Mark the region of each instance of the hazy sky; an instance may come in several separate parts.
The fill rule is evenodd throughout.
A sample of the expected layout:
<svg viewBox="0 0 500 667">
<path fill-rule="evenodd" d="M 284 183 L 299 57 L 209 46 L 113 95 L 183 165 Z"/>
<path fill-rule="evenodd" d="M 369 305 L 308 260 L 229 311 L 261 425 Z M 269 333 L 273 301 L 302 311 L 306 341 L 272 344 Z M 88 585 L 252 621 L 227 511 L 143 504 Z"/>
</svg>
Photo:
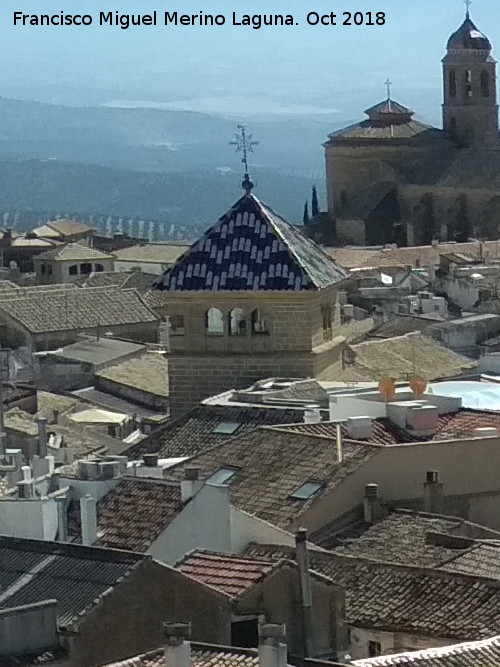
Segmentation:
<svg viewBox="0 0 500 667">
<path fill-rule="evenodd" d="M 142 100 L 169 104 L 173 107 L 224 113 L 293 112 L 332 113 L 332 119 L 358 118 L 365 107 L 384 98 L 384 81 L 389 75 L 393 82 L 393 98 L 416 109 L 422 119 L 439 122 L 441 101 L 441 61 L 448 36 L 463 20 L 465 9 L 461 0 L 330 0 L 272 0 L 251 2 L 251 13 L 292 13 L 301 25 L 287 28 L 265 27 L 259 30 L 231 26 L 232 11 L 242 14 L 234 0 L 214 0 L 210 4 L 184 0 L 178 4 L 149 0 L 120 0 L 107 4 L 105 0 L 2 0 L 0 8 L 0 39 L 2 58 L 0 73 L 0 95 L 71 104 L 99 104 L 122 100 Z M 148 27 L 127 29 L 98 25 L 98 12 L 116 10 L 125 13 L 147 13 L 156 9 L 162 17 L 164 11 L 223 13 L 228 17 L 228 25 L 221 27 Z M 387 21 L 385 27 L 310 27 L 304 19 L 309 11 L 323 13 L 353 11 L 386 11 Z M 67 13 L 91 13 L 97 25 L 84 28 L 58 27 L 13 27 L 13 11 L 28 13 L 59 13 L 62 9 Z M 490 37 L 500 57 L 500 3 L 496 0 L 476 0 L 471 9 L 474 22 Z"/>
</svg>

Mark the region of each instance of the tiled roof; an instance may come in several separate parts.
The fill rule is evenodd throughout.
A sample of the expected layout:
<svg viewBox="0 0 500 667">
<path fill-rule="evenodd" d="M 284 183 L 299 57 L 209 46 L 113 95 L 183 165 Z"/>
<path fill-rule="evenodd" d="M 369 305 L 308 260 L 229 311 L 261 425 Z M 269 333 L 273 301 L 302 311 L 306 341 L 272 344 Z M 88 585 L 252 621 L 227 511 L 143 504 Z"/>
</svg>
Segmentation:
<svg viewBox="0 0 500 667">
<path fill-rule="evenodd" d="M 226 647 L 218 647 L 191 643 L 191 667 L 258 667 L 259 665 L 257 650 L 253 649 L 241 649 Z M 164 667 L 165 663 L 164 649 L 162 648 L 138 656 L 121 661 L 107 664 L 105 667 Z"/>
<path fill-rule="evenodd" d="M 371 107 L 365 111 L 365 115 L 372 116 L 386 115 L 391 116 L 396 115 L 411 116 L 415 113 L 408 108 L 391 99 L 387 99 Z"/>
<path fill-rule="evenodd" d="M 425 649 L 406 653 L 369 658 L 354 661 L 353 665 L 360 667 L 497 667 L 500 663 L 500 635 L 482 641 L 465 643 L 442 647 Z"/>
<path fill-rule="evenodd" d="M 479 260 L 482 256 L 492 258 L 500 258 L 500 241 L 487 241 L 483 243 L 476 241 L 462 243 L 442 243 L 435 245 L 393 248 L 366 248 L 360 247 L 338 248 L 326 248 L 325 251 L 343 266 L 349 269 L 367 267 L 410 266 L 416 268 L 417 264 L 421 267 L 427 267 L 431 264 L 435 265 L 439 264 L 440 256 L 449 253 L 467 253 Z"/>
<path fill-rule="evenodd" d="M 71 236 L 75 234 L 80 234 L 86 232 L 91 232 L 95 230 L 87 224 L 67 219 L 59 219 L 61 220 L 51 221 L 46 223 L 42 226 L 34 229 L 33 232 L 38 236 L 49 237 Z"/>
<path fill-rule="evenodd" d="M 233 505 L 285 529 L 319 498 L 335 487 L 356 469 L 378 453 L 378 447 L 360 444 L 344 443 L 342 463 L 335 460 L 336 440 L 294 433 L 274 427 L 264 427 L 240 437 L 229 439 L 227 443 L 211 448 L 192 458 L 185 464 L 200 468 L 200 477 L 206 479 L 223 467 L 237 470 L 229 485 L 230 498 Z M 308 481 L 322 485 L 315 494 L 304 500 L 293 499 L 292 494 Z M 175 479 L 182 479 L 184 464 L 179 464 L 168 471 Z"/>
<path fill-rule="evenodd" d="M 0 536 L 0 606 L 3 608 L 34 603 L 54 598 L 58 600 L 58 624 L 63 625 L 70 625 L 76 616 L 82 613 L 109 589 L 119 584 L 122 578 L 129 573 L 142 562 L 143 557 L 136 554 L 115 552 L 65 543 L 22 539 Z"/>
<path fill-rule="evenodd" d="M 462 548 L 446 546 L 447 541 L 427 540 L 428 533 L 438 533 L 466 538 L 479 537 L 491 539 L 500 539 L 500 534 L 459 518 L 440 516 L 409 512 L 395 512 L 372 525 L 361 522 L 349 529 L 334 532 L 323 529 L 310 537 L 312 541 L 322 547 L 331 549 L 339 555 L 348 555 L 401 564 L 411 564 L 421 567 L 435 567 L 465 552 L 470 547 L 470 541 L 465 538 Z M 488 576 L 484 571 L 476 573 Z"/>
<path fill-rule="evenodd" d="M 160 289 L 171 291 L 254 291 L 258 290 L 299 291 L 321 289 L 338 283 L 348 278 L 348 273 L 331 259 L 324 251 L 295 227 L 280 217 L 251 194 L 243 197 L 178 260 L 157 282 L 156 286 Z"/>
<path fill-rule="evenodd" d="M 196 455 L 202 451 L 217 445 L 224 444 L 233 437 L 240 437 L 264 425 L 289 424 L 303 420 L 303 410 L 277 409 L 261 407 L 246 407 L 207 405 L 200 405 L 178 418 L 158 428 L 143 441 L 127 450 L 127 455 L 131 458 L 141 458 L 144 453 L 159 453 L 161 458 Z M 218 433 L 214 432 L 221 423 L 240 424 L 231 434 Z"/>
<path fill-rule="evenodd" d="M 500 580 L 500 541 L 495 544 L 491 543 L 475 543 L 472 547 L 465 551 L 460 552 L 449 559 L 446 563 L 441 566 L 443 570 L 459 574 L 474 575 Z M 496 536 L 498 540 L 500 536 Z"/>
<path fill-rule="evenodd" d="M 417 437 L 402 429 L 385 417 L 372 420 L 372 436 L 367 442 L 377 445 L 386 445 L 456 439 L 464 439 L 474 437 L 474 428 L 494 427 L 500 430 L 500 413 L 460 409 L 459 411 L 439 416 L 437 430 L 432 436 Z M 284 430 L 335 439 L 337 422 L 320 422 L 311 424 L 299 423 L 282 425 Z M 341 429 L 343 439 L 349 440 L 347 426 L 342 422 Z M 432 405 L 432 395 L 424 395 L 428 400 Z"/>
<path fill-rule="evenodd" d="M 160 480 L 123 478 L 97 505 L 98 525 L 98 539 L 94 546 L 128 550 L 138 552 L 145 552 L 164 530 L 182 507 L 179 485 L 166 484 Z M 71 510 L 70 529 L 75 537 L 81 536 L 79 507 L 75 505 Z"/>
<path fill-rule="evenodd" d="M 342 557 L 326 552 L 309 551 L 309 561 L 312 569 L 326 576 L 346 590 L 346 621 L 351 626 L 391 632 L 402 632 L 422 636 L 454 640 L 478 640 L 498 634 L 500 630 L 500 587 L 497 581 L 474 576 L 454 575 L 444 571 L 388 564 L 354 558 Z M 253 556 L 261 560 L 267 555 L 274 560 L 292 556 L 294 550 L 283 546 L 265 545 L 253 545 L 247 551 L 246 556 Z"/>
<path fill-rule="evenodd" d="M 336 143 L 340 141 L 353 140 L 366 140 L 370 141 L 385 140 L 395 140 L 399 139 L 408 140 L 415 139 L 424 140 L 435 140 L 441 138 L 441 131 L 419 121 L 412 119 L 404 123 L 392 124 L 375 124 L 369 119 L 329 134 L 329 143 Z"/>
<path fill-rule="evenodd" d="M 114 254 L 118 261 L 136 262 L 141 263 L 147 262 L 165 264 L 171 265 L 175 262 L 189 249 L 189 245 L 175 244 L 148 243 L 148 244 L 132 246 L 115 251 Z"/>
<path fill-rule="evenodd" d="M 168 364 L 166 355 L 151 351 L 141 356 L 132 358 L 107 368 L 95 374 L 96 377 L 139 390 L 148 393 L 163 397 L 168 397 Z"/>
<path fill-rule="evenodd" d="M 136 290 L 121 290 L 110 288 L 94 288 L 82 289 L 76 288 L 72 290 L 61 290 L 20 293 L 10 298 L 1 297 L 0 302 L 0 311 L 11 317 L 32 333 L 39 333 L 70 330 L 153 322 L 157 322 L 159 318 L 147 307 Z"/>
<path fill-rule="evenodd" d="M 139 271 L 106 271 L 93 274 L 79 279 L 74 282 L 82 287 L 97 287 L 115 285 L 123 289 L 137 289 L 141 291 L 148 290 L 152 285 L 157 276 L 156 274 L 152 274 Z"/>
<path fill-rule="evenodd" d="M 75 242 L 60 246 L 37 255 L 36 260 L 53 260 L 68 261 L 72 260 L 77 261 L 84 261 L 104 259 L 113 259 L 113 255 L 104 252 L 80 243 Z"/>
<path fill-rule="evenodd" d="M 419 333 L 413 333 L 398 337 L 378 340 L 374 339 L 349 347 L 354 354 L 353 363 L 356 369 L 372 378 L 377 380 L 386 375 L 398 379 L 405 379 L 415 371 L 427 381 L 461 375 L 463 371 L 477 367 L 477 362 L 461 356 L 450 350 L 434 340 L 426 337 Z"/>
<path fill-rule="evenodd" d="M 427 318 L 410 315 L 397 315 L 392 315 L 386 322 L 381 324 L 372 330 L 369 334 L 369 338 L 382 338 L 386 339 L 404 335 L 416 331 L 423 332 L 431 326 L 436 323 L 435 319 L 431 319 Z"/>
<path fill-rule="evenodd" d="M 196 550 L 187 554 L 176 566 L 181 572 L 188 575 L 201 580 L 205 583 L 233 597 L 240 596 L 274 569 L 275 564 L 268 559 L 261 560 L 228 554 L 216 553 L 200 550 Z"/>
</svg>

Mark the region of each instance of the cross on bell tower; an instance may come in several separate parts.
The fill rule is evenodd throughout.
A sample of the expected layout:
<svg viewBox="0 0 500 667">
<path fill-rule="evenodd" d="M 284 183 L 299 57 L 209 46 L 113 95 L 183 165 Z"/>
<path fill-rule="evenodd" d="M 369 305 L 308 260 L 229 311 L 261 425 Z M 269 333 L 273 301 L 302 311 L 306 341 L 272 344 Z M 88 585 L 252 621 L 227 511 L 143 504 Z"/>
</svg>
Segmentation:
<svg viewBox="0 0 500 667">
<path fill-rule="evenodd" d="M 235 134 L 235 139 L 229 143 L 236 147 L 236 152 L 242 153 L 241 161 L 244 165 L 245 169 L 244 178 L 242 186 L 248 196 L 253 189 L 254 185 L 250 179 L 248 171 L 248 154 L 253 152 L 253 147 L 259 145 L 259 142 L 253 140 L 253 134 L 248 134 L 244 125 L 237 125 L 239 132 Z"/>
</svg>

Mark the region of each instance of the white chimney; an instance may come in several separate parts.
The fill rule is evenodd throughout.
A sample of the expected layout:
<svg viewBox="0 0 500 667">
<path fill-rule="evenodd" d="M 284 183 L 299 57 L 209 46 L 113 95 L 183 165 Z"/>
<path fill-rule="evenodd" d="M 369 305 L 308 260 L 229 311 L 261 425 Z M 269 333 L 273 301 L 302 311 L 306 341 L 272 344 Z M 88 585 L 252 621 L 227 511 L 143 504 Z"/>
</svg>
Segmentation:
<svg viewBox="0 0 500 667">
<path fill-rule="evenodd" d="M 191 667 L 190 645 L 191 627 L 191 623 L 164 623 L 163 626 L 166 640 L 164 656 L 164 667 Z"/>
<path fill-rule="evenodd" d="M 181 499 L 182 503 L 186 503 L 196 495 L 200 491 L 204 484 L 204 482 L 199 479 L 199 468 L 193 467 L 185 467 L 185 478 L 181 482 Z"/>
<path fill-rule="evenodd" d="M 97 515 L 96 500 L 90 495 L 80 498 L 81 527 L 82 541 L 83 546 L 91 546 L 97 539 Z"/>
<path fill-rule="evenodd" d="M 273 624 L 265 624 L 259 626 L 259 636 L 258 659 L 259 667 L 287 667 L 287 646 L 284 640 L 286 635 L 285 630 L 285 625 Z"/>
<path fill-rule="evenodd" d="M 68 531 L 67 508 L 67 501 L 66 496 L 57 496 L 56 499 L 57 509 L 58 523 L 58 527 L 57 540 L 60 542 L 68 542 Z"/>
<path fill-rule="evenodd" d="M 319 423 L 322 421 L 321 411 L 318 406 L 311 406 L 304 411 L 304 415 L 303 419 L 304 423 L 308 424 Z"/>
<path fill-rule="evenodd" d="M 372 418 L 368 416 L 355 416 L 347 419 L 346 427 L 347 427 L 348 438 L 355 440 L 369 440 L 372 436 Z"/>
<path fill-rule="evenodd" d="M 384 517 L 384 511 L 379 493 L 379 488 L 377 483 L 370 483 L 365 486 L 365 492 L 363 500 L 364 517 L 364 521 L 369 524 L 373 524 L 380 520 Z"/>
</svg>

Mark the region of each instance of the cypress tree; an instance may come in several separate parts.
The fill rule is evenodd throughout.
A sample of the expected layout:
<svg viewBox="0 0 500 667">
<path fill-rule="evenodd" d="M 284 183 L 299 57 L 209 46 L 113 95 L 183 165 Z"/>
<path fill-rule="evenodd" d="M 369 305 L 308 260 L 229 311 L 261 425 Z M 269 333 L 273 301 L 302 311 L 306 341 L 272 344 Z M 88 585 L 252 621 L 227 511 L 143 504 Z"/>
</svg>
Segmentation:
<svg viewBox="0 0 500 667">
<path fill-rule="evenodd" d="M 306 227 L 309 223 L 309 219 L 308 204 L 307 199 L 304 205 L 303 219 L 303 223 Z"/>
<path fill-rule="evenodd" d="M 316 186 L 312 186 L 312 216 L 315 217 L 320 213 L 318 201 L 318 197 L 317 193 Z"/>
</svg>

